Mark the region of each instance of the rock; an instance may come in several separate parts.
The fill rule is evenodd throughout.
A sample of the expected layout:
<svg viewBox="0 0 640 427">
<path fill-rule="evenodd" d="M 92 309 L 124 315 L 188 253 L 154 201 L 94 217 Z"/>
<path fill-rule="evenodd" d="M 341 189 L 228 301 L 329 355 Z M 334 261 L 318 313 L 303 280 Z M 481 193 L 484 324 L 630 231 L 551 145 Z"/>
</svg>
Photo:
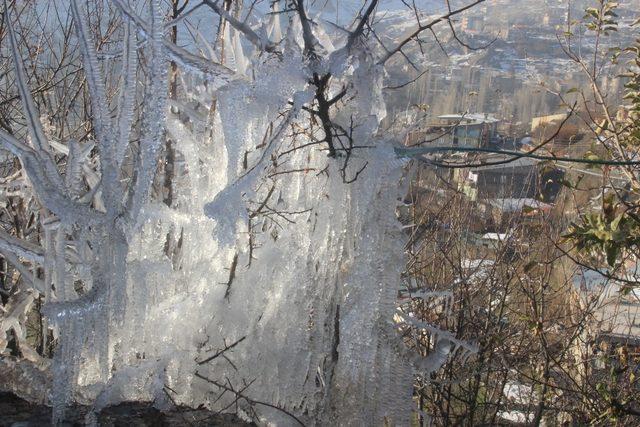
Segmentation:
<svg viewBox="0 0 640 427">
<path fill-rule="evenodd" d="M 219 414 L 203 409 L 195 409 L 179 407 L 171 411 L 159 411 L 149 403 L 139 402 L 129 402 L 106 408 L 98 414 L 98 425 L 106 427 L 129 427 L 194 426 L 200 427 L 207 426 L 248 426 L 255 425 L 243 421 L 233 414 Z M 51 425 L 51 408 L 41 404 L 32 404 L 12 393 L 0 392 L 0 427 L 42 427 Z M 85 418 L 90 409 L 88 406 L 75 406 L 67 409 L 68 416 L 64 425 L 69 426 L 86 426 Z"/>
</svg>

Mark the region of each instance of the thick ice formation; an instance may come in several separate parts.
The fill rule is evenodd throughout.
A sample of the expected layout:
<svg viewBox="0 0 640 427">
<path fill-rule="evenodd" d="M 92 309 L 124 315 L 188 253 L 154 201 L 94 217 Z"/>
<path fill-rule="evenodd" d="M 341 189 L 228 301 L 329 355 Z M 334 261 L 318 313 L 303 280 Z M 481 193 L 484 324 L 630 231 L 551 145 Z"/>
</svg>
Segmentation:
<svg viewBox="0 0 640 427">
<path fill-rule="evenodd" d="M 391 143 L 373 137 L 375 129 L 369 125 L 369 143 L 377 147 L 358 154 L 354 162 L 370 162 L 360 178 L 348 186 L 342 181 L 338 162 L 332 162 L 323 152 L 299 150 L 289 155 L 282 171 L 299 170 L 263 180 L 270 156 L 259 151 L 250 156 L 245 170 L 242 155 L 263 143 L 274 155 L 290 142 L 287 136 L 298 102 L 307 101 L 304 79 L 290 71 L 301 68 L 292 61 L 263 64 L 254 84 L 233 84 L 217 96 L 216 112 L 203 129 L 188 130 L 193 125 L 170 115 L 166 126 L 185 162 L 176 209 L 151 205 L 144 211 L 148 218 L 129 255 L 129 270 L 135 272 L 130 285 L 132 305 L 131 325 L 121 329 L 127 331 L 145 326 L 127 339 L 123 336 L 121 347 L 136 349 L 123 364 L 133 364 L 138 354 L 163 355 L 164 362 L 177 361 L 178 370 L 165 378 L 174 398 L 194 405 L 210 394 L 215 401 L 222 390 L 201 377 L 240 389 L 251 383 L 244 393 L 255 401 L 266 402 L 286 409 L 309 421 L 369 423 L 388 415 L 399 421 L 411 415 L 412 369 L 393 349 L 395 299 L 403 266 L 403 240 L 394 209 L 400 194 L 401 163 L 394 158 Z M 182 241 L 179 269 L 175 270 L 164 252 L 165 235 L 172 233 Z M 293 419 L 281 411 L 262 405 L 254 405 L 261 416 L 288 425 Z M 253 216 L 246 210 L 255 209 L 266 199 L 265 207 L 282 213 Z M 216 401 L 215 408 L 224 408 L 237 398 L 231 392 Z M 197 363 L 239 341 L 232 350 L 206 363 Z M 248 230 L 250 218 L 254 235 L 249 243 Z M 220 155 L 228 166 L 221 172 Z M 201 349 L 195 362 L 193 348 Z M 217 146 L 224 140 L 224 154 Z M 316 172 L 328 166 L 325 174 Z"/>
<path fill-rule="evenodd" d="M 397 293 L 404 264 L 403 235 L 394 210 L 402 195 L 403 162 L 394 157 L 392 141 L 378 136 L 378 125 L 386 113 L 381 92 L 383 71 L 365 45 L 353 52 L 318 28 L 317 37 L 326 56 L 311 66 L 333 74 L 332 95 L 347 87 L 349 94 L 333 117 L 362 148 L 331 159 L 311 137 L 309 109 L 316 90 L 309 83 L 309 61 L 303 57 L 299 22 L 293 19 L 285 26 L 275 14 L 265 27 L 249 37 L 254 47 L 241 44 L 239 29 L 226 27 L 232 68 L 209 63 L 166 41 L 160 0 L 152 0 L 150 13 L 142 17 L 123 0 L 112 0 L 124 19 L 121 92 L 115 120 L 108 114 L 101 69 L 79 0 L 71 1 L 92 95 L 99 163 L 88 158 L 89 148 L 72 143 L 57 148 L 69 157 L 65 180 L 50 164 L 48 144 L 40 128 L 25 82 L 19 81 L 36 153 L 3 135 L 3 142 L 19 155 L 36 189 L 49 194 L 43 201 L 56 216 L 44 222 L 45 313 L 59 341 L 55 357 L 53 398 L 55 421 L 63 420 L 65 407 L 73 399 L 94 402 L 96 410 L 123 400 L 149 400 L 159 406 L 181 403 L 225 410 L 235 405 L 249 417 L 279 424 L 375 425 L 385 418 L 399 425 L 408 424 L 412 409 L 412 381 L 416 368 L 428 372 L 438 369 L 458 344 L 453 336 L 405 317 L 395 318 Z M 164 131 L 175 142 L 174 201 L 170 207 L 149 197 Z M 147 72 L 139 154 L 129 166 L 123 165 L 132 131 L 138 64 L 136 48 L 139 39 L 145 42 Z M 442 336 L 433 355 L 425 359 L 407 349 L 399 337 L 398 328 L 423 328 Z M 181 94 L 177 99 L 166 99 L 168 57 L 180 64 Z M 275 47 L 266 37 L 280 38 L 286 31 L 280 54 L 265 55 L 259 50 Z M 129 187 L 120 187 L 118 171 L 128 166 L 135 172 Z M 82 195 L 81 175 L 91 189 Z"/>
</svg>

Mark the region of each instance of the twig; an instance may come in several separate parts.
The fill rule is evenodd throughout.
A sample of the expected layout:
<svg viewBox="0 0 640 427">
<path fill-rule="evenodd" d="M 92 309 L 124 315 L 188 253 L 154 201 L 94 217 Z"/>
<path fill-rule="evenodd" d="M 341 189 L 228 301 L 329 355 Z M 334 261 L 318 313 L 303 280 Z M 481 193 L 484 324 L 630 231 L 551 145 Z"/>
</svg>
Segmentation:
<svg viewBox="0 0 640 427">
<path fill-rule="evenodd" d="M 207 377 L 203 375 L 196 371 L 195 376 L 226 391 L 233 393 L 240 398 L 245 400 L 251 405 L 260 405 L 269 407 L 277 410 L 287 415 L 293 419 L 302 426 L 306 425 L 297 417 L 293 414 L 287 410 L 283 408 L 273 404 L 261 401 L 255 400 L 225 385 Z"/>
<path fill-rule="evenodd" d="M 222 355 L 229 350 L 233 349 L 236 346 L 242 342 L 246 339 L 246 336 L 244 336 L 239 339 L 230 345 L 227 346 L 226 343 L 224 349 L 218 351 L 213 355 L 201 361 L 197 362 L 200 366 L 201 365 L 205 364 L 213 360 Z"/>
<path fill-rule="evenodd" d="M 238 254 L 237 251 L 234 255 L 231 265 L 229 269 L 230 271 L 228 281 L 224 284 L 226 284 L 226 289 L 225 293 L 224 298 L 228 300 L 230 295 L 230 291 L 232 283 L 235 278 L 235 276 L 238 260 Z"/>
</svg>

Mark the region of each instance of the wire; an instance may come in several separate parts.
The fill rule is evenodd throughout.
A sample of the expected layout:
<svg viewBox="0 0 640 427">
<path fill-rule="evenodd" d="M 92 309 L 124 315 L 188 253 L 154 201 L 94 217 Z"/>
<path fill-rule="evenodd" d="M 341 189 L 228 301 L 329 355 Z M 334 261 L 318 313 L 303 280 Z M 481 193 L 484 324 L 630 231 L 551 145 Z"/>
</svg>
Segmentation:
<svg viewBox="0 0 640 427">
<path fill-rule="evenodd" d="M 437 162 L 432 162 L 442 166 L 446 167 L 465 168 L 489 166 L 497 163 L 504 164 L 512 162 L 522 158 L 531 158 L 539 160 L 547 160 L 596 165 L 623 166 L 640 166 L 640 161 L 621 161 L 562 157 L 541 155 L 530 153 L 508 150 L 485 148 L 445 146 L 446 147 L 417 147 L 413 148 L 401 147 L 394 147 L 394 151 L 398 157 L 405 157 L 412 158 L 427 154 L 432 154 L 440 152 L 479 152 L 501 154 L 512 156 L 514 158 L 492 163 L 460 164 L 456 164 Z"/>
</svg>

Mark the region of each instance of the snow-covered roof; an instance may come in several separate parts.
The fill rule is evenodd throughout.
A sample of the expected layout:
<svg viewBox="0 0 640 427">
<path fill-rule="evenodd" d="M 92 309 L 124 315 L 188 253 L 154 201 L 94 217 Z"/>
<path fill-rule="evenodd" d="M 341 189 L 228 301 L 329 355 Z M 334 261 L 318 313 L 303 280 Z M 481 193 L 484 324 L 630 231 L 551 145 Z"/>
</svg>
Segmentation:
<svg viewBox="0 0 640 427">
<path fill-rule="evenodd" d="M 439 119 L 446 120 L 456 120 L 467 123 L 481 124 L 482 123 L 496 123 L 500 121 L 492 116 L 486 114 L 478 113 L 471 113 L 469 114 L 449 114 L 438 116 Z"/>
<path fill-rule="evenodd" d="M 531 402 L 531 398 L 533 394 L 532 386 L 527 384 L 523 384 L 519 382 L 513 381 L 508 381 L 505 385 L 503 391 L 504 396 L 511 401 L 516 403 L 523 404 L 528 404 Z"/>
<path fill-rule="evenodd" d="M 461 261 L 461 265 L 462 269 L 475 269 L 488 268 L 494 265 L 495 261 L 487 259 L 465 259 Z"/>
<path fill-rule="evenodd" d="M 615 340 L 640 339 L 640 293 L 635 289 L 628 293 L 623 292 L 624 283 L 607 277 L 608 271 L 603 271 L 604 274 L 588 269 L 580 269 L 573 279 L 573 286 L 585 297 L 590 295 L 598 297 L 598 305 L 593 317 L 601 333 Z M 637 281 L 637 266 L 632 266 L 624 277 L 626 280 Z"/>
<path fill-rule="evenodd" d="M 520 423 L 524 424 L 532 421 L 532 414 L 527 414 L 521 411 L 516 410 L 504 411 L 500 410 L 502 411 L 498 411 L 497 416 L 505 420 L 511 421 L 515 423 Z"/>
<path fill-rule="evenodd" d="M 551 205 L 541 202 L 535 199 L 529 198 L 498 198 L 494 199 L 491 199 L 488 201 L 490 205 L 499 209 L 505 212 L 515 212 L 520 211 L 526 207 L 534 209 L 548 209 L 552 207 Z"/>
<path fill-rule="evenodd" d="M 577 274 L 573 278 L 573 284 L 576 289 L 580 289 L 588 293 L 595 292 L 599 292 L 603 290 L 605 286 L 609 283 L 611 279 L 596 271 L 588 269 L 580 269 Z M 608 270 L 604 272 L 608 274 Z"/>
<path fill-rule="evenodd" d="M 484 239 L 490 240 L 503 241 L 507 240 L 510 236 L 509 234 L 505 233 L 487 233 L 482 236 L 483 240 Z"/>
</svg>

